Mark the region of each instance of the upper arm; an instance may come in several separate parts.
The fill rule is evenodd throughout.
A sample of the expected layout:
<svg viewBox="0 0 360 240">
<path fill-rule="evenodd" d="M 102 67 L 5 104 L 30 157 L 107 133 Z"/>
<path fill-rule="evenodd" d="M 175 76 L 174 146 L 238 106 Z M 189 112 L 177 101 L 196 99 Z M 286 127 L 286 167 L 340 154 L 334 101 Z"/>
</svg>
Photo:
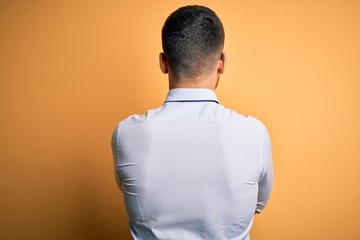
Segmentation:
<svg viewBox="0 0 360 240">
<path fill-rule="evenodd" d="M 266 128 L 262 124 L 261 139 L 260 137 L 261 145 L 261 157 L 260 162 L 261 160 L 262 173 L 259 179 L 258 205 L 257 210 L 257 211 L 261 212 L 264 208 L 270 196 L 272 189 L 274 179 L 274 175 L 272 157 L 272 146 L 271 142 L 270 137 Z"/>
<path fill-rule="evenodd" d="M 119 152 L 119 135 L 120 129 L 119 124 L 114 130 L 112 136 L 111 144 L 113 157 L 113 163 L 115 179 L 121 191 L 122 191 L 122 180 L 117 171 L 118 164 L 119 160 L 120 153 Z"/>
</svg>

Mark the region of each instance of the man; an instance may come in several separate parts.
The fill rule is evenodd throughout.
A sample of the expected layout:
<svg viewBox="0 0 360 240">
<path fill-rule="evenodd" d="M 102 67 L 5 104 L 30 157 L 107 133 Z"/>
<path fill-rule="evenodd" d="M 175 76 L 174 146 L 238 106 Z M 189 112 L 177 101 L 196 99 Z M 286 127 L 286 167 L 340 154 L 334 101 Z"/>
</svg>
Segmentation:
<svg viewBox="0 0 360 240">
<path fill-rule="evenodd" d="M 201 239 L 249 239 L 249 233 L 253 220 L 254 213 L 260 213 L 267 203 L 273 183 L 273 175 L 271 145 L 268 133 L 263 124 L 253 117 L 245 117 L 220 105 L 214 92 L 219 80 L 219 76 L 224 72 L 227 58 L 223 52 L 224 40 L 224 31 L 221 21 L 213 11 L 208 8 L 200 6 L 185 6 L 172 13 L 167 19 L 162 30 L 163 53 L 160 53 L 160 67 L 163 73 L 168 74 L 170 90 L 163 105 L 156 109 L 150 110 L 143 115 L 133 115 L 121 122 L 114 131 L 112 142 L 115 170 L 118 185 L 122 191 L 129 218 L 130 229 L 134 239 L 148 240 L 157 239 L 171 240 L 176 239 L 194 240 Z"/>
</svg>

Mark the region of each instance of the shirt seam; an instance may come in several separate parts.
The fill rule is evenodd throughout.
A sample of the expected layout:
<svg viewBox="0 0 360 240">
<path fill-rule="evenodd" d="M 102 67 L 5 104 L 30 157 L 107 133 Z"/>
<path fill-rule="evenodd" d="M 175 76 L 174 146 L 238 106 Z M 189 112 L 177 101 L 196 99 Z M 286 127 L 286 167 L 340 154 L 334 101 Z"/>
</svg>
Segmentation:
<svg viewBox="0 0 360 240">
<path fill-rule="evenodd" d="M 123 127 L 131 125 L 143 123 L 148 122 L 188 122 L 202 122 L 200 121 L 207 122 L 239 122 L 243 119 L 218 119 L 220 120 L 212 119 L 144 119 L 142 120 L 130 122 L 121 122 L 119 127 Z M 248 116 L 243 116 L 244 118 L 248 118 Z"/>
</svg>

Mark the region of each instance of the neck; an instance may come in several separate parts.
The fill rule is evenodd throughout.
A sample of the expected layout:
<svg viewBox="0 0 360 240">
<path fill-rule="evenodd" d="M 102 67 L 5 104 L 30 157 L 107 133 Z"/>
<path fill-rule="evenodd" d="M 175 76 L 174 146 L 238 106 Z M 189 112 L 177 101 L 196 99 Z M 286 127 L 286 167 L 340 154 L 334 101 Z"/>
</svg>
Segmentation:
<svg viewBox="0 0 360 240">
<path fill-rule="evenodd" d="M 217 85 L 218 84 L 219 76 L 215 77 L 215 78 L 211 76 L 206 77 L 186 78 L 175 79 L 173 78 L 169 75 L 169 89 L 180 88 L 205 88 L 210 89 L 214 91 L 216 89 Z"/>
</svg>

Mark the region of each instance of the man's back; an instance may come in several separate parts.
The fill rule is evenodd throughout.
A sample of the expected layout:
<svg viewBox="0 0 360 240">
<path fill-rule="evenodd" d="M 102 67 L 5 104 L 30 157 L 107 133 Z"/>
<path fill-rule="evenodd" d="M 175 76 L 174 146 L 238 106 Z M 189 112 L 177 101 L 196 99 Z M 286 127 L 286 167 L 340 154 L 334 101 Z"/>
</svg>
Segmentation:
<svg viewBox="0 0 360 240">
<path fill-rule="evenodd" d="M 214 92 L 209 89 L 172 89 L 169 93 L 166 101 L 160 108 L 148 111 L 145 115 L 130 117 L 118 125 L 113 136 L 113 148 L 118 182 L 123 191 L 124 198 L 130 221 L 131 229 L 134 239 L 247 239 L 255 211 L 261 211 L 267 202 L 271 189 L 273 177 L 271 158 L 271 143 L 265 127 L 253 117 L 245 117 L 225 108 L 218 104 Z"/>
</svg>

